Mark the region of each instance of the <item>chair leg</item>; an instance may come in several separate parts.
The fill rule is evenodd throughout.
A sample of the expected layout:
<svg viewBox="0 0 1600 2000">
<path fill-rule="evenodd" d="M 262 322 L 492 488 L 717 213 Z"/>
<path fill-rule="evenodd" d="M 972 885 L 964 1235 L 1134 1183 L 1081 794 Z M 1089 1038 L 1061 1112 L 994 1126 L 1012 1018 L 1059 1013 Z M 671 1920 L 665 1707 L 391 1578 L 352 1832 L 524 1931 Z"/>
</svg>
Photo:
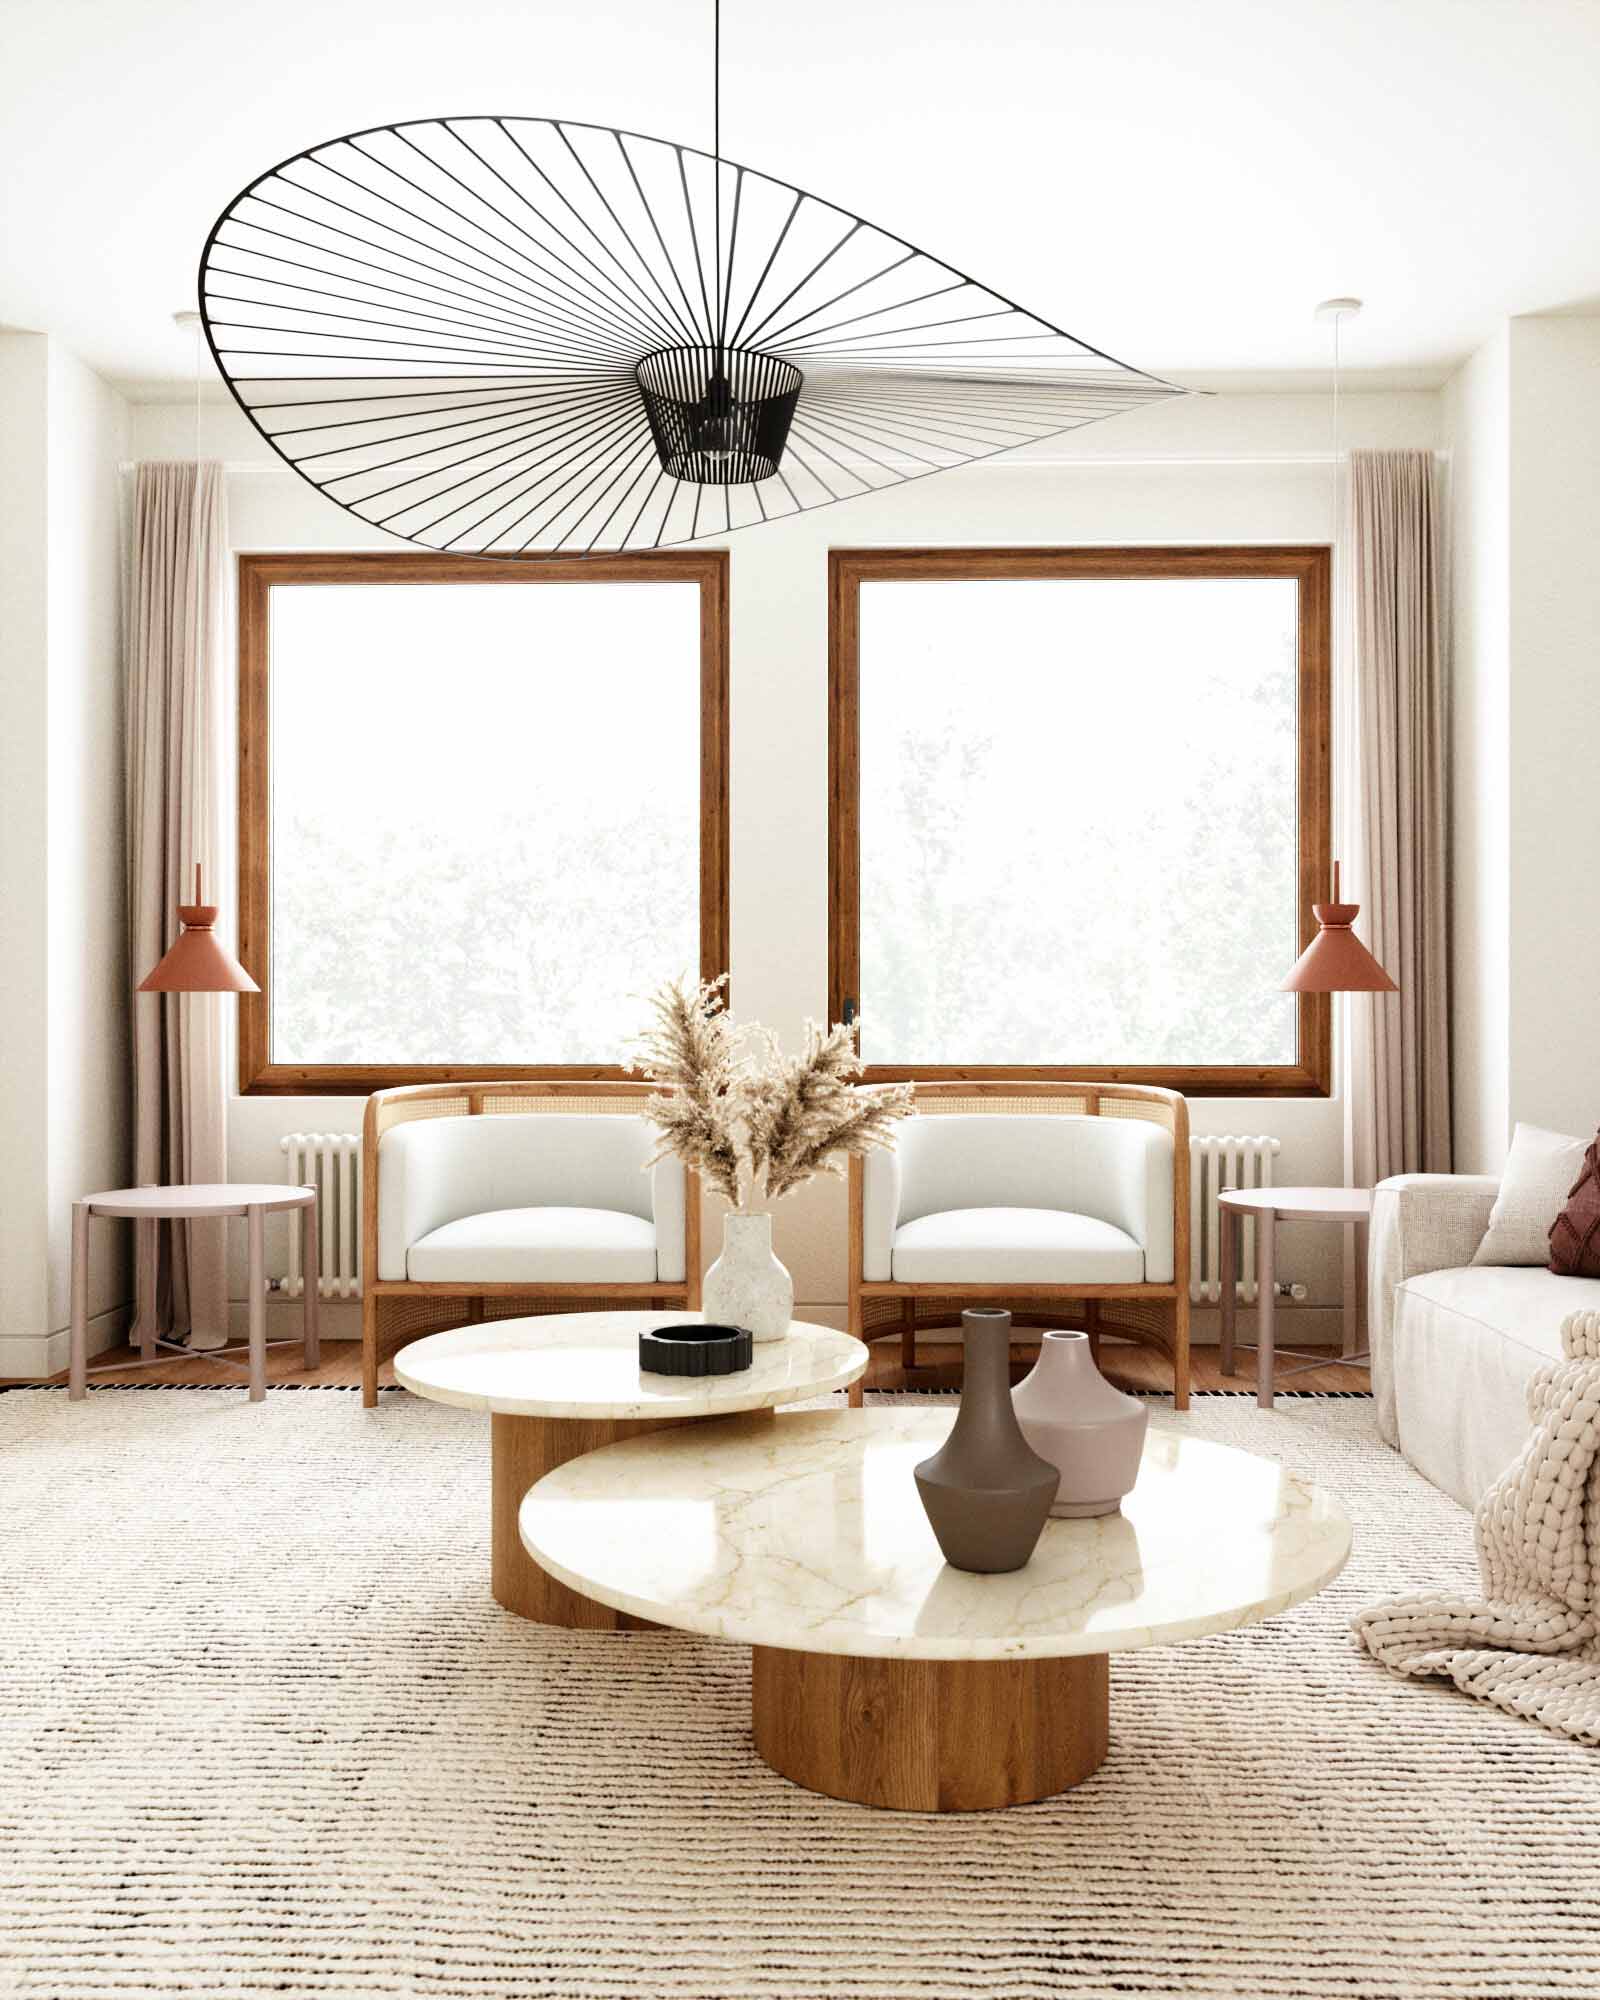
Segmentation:
<svg viewBox="0 0 1600 2000">
<path fill-rule="evenodd" d="M 1186 1284 L 1180 1276 L 1174 1316 L 1173 1360 L 1174 1376 L 1174 1410 L 1185 1411 L 1190 1407 L 1190 1303 Z"/>
<path fill-rule="evenodd" d="M 265 1209 L 253 1203 L 246 1209 L 248 1238 L 247 1283 L 248 1287 L 249 1401 L 264 1400 L 266 1390 L 265 1371 L 265 1274 L 264 1267 Z"/>
<path fill-rule="evenodd" d="M 302 1268 L 304 1281 L 303 1308 L 303 1363 L 308 1370 L 320 1366 L 319 1296 L 320 1290 L 320 1235 L 319 1202 L 315 1200 L 300 1211 L 300 1225 L 302 1229 Z"/>
<path fill-rule="evenodd" d="M 917 1366 L 916 1343 L 916 1301 L 909 1298 L 902 1301 L 901 1318 L 901 1358 L 903 1371 L 913 1371 Z"/>
<path fill-rule="evenodd" d="M 852 1286 L 847 1315 L 849 1333 L 858 1340 L 865 1340 L 863 1324 L 864 1315 L 862 1305 Z M 847 1406 L 853 1408 L 863 1408 L 865 1375 L 850 1385 L 847 1391 Z"/>
<path fill-rule="evenodd" d="M 362 1305 L 362 1401 L 365 1408 L 375 1408 L 378 1398 L 378 1348 L 377 1301 L 372 1288 L 372 1280 L 369 1274 L 366 1280 Z"/>
</svg>

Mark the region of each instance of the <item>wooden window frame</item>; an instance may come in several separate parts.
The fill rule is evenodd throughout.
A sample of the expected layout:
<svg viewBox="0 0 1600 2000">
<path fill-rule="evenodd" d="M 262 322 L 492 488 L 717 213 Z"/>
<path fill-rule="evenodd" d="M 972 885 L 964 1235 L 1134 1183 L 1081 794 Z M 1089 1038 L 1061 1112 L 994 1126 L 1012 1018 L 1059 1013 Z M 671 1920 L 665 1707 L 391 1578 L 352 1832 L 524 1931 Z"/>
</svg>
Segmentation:
<svg viewBox="0 0 1600 2000">
<path fill-rule="evenodd" d="M 700 976 L 714 979 L 729 964 L 728 559 L 725 551 L 680 551 L 531 561 L 438 556 L 407 552 L 241 554 L 238 558 L 238 863 L 240 956 L 262 991 L 240 996 L 238 1019 L 238 1088 L 242 1095 L 363 1095 L 397 1084 L 534 1079 L 619 1080 L 629 1073 L 616 1064 L 281 1064 L 271 1059 L 271 836 L 270 593 L 274 586 L 377 583 L 431 586 L 489 582 L 539 587 L 613 581 L 694 581 L 700 589 Z"/>
<path fill-rule="evenodd" d="M 1322 545 L 1147 548 L 833 550 L 829 567 L 829 1019 L 842 1019 L 847 1000 L 860 1001 L 860 586 L 867 582 L 952 580 L 1270 578 L 1294 580 L 1300 588 L 1298 646 L 1298 886 L 1301 947 L 1309 943 L 1317 927 L 1310 908 L 1329 880 L 1331 837 L 1331 684 L 1330 549 Z M 1006 1077 L 1161 1085 L 1195 1096 L 1327 1097 L 1331 1092 L 1331 1001 L 1327 994 L 1301 994 L 1297 1002 L 1297 1058 L 1287 1065 L 1027 1065 L 871 1064 L 868 1080 L 982 1080 Z M 1273 985 L 1290 967 L 1287 953 L 1283 967 L 1262 966 L 1262 984 Z"/>
</svg>

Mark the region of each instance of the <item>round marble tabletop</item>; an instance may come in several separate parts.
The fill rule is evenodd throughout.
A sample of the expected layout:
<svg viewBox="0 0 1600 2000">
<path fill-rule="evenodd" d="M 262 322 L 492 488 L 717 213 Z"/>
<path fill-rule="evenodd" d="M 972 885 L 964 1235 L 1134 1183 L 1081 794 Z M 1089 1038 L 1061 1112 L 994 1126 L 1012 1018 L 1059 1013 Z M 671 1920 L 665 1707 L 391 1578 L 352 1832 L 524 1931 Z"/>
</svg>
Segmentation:
<svg viewBox="0 0 1600 2000">
<path fill-rule="evenodd" d="M 954 1408 L 795 1412 L 758 1425 L 739 1420 L 650 1435 L 577 1457 L 537 1482 L 521 1504 L 521 1541 L 543 1569 L 606 1606 L 672 1626 L 760 1646 L 861 1657 L 933 1660 L 1040 1659 L 1149 1647 L 1249 1625 L 1309 1597 L 1340 1572 L 1350 1552 L 1351 1524 L 1331 1498 L 1262 1457 L 1165 1431 L 1150 1432 L 1138 1483 L 1118 1516 L 1049 1522 L 1029 1565 L 1013 1574 L 980 1576 L 946 1567 L 920 1505 L 912 1468 L 945 1440 Z"/>
<path fill-rule="evenodd" d="M 394 1361 L 396 1381 L 417 1395 L 438 1402 L 505 1415 L 580 1420 L 700 1417 L 761 1410 L 847 1387 L 866 1371 L 869 1355 L 863 1343 L 837 1329 L 796 1321 L 781 1341 L 755 1343 L 752 1367 L 727 1376 L 677 1377 L 640 1371 L 637 1352 L 638 1333 L 655 1327 L 703 1321 L 703 1313 L 669 1311 L 553 1314 L 487 1322 L 430 1335 L 400 1350 Z"/>
</svg>

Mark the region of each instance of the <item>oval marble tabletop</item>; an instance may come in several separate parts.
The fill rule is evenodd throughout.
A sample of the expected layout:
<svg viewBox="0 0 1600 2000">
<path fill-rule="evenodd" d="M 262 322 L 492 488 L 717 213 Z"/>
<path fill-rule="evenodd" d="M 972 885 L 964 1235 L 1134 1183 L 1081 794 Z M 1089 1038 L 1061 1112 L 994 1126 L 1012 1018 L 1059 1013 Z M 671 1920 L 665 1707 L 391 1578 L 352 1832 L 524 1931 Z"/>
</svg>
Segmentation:
<svg viewBox="0 0 1600 2000">
<path fill-rule="evenodd" d="M 723 1377 L 679 1377 L 640 1371 L 636 1344 L 641 1331 L 704 1320 L 700 1312 L 669 1311 L 572 1313 L 491 1321 L 430 1335 L 405 1347 L 395 1356 L 395 1379 L 415 1394 L 434 1401 L 501 1414 L 561 1419 L 634 1419 L 701 1416 L 765 1409 L 850 1386 L 868 1367 L 867 1347 L 850 1335 L 819 1325 L 795 1321 L 784 1340 L 755 1343 L 752 1367 Z"/>
<path fill-rule="evenodd" d="M 561 1466 L 529 1490 L 519 1514 L 523 1545 L 544 1569 L 602 1604 L 672 1626 L 760 1646 L 863 1657 L 950 1660 L 1049 1658 L 1154 1646 L 1251 1624 L 1307 1598 L 1339 1573 L 1351 1548 L 1351 1524 L 1332 1499 L 1262 1457 L 1166 1431 L 1150 1432 L 1138 1482 L 1117 1516 L 1049 1521 L 1030 1564 L 1013 1574 L 979 1576 L 946 1567 L 920 1505 L 912 1468 L 945 1440 L 955 1410 L 901 1408 L 791 1413 L 757 1425 L 734 1420 L 612 1444 Z"/>
</svg>

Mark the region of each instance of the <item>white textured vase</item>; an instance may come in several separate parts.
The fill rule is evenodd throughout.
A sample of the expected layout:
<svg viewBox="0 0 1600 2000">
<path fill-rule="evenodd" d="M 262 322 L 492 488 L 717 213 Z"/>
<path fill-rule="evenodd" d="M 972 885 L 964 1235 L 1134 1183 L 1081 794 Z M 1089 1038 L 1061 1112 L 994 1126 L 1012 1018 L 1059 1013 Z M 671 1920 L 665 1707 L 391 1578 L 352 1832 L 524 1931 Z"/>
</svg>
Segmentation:
<svg viewBox="0 0 1600 2000">
<path fill-rule="evenodd" d="M 725 1216 L 723 1252 L 705 1275 L 701 1310 L 708 1321 L 749 1328 L 756 1342 L 776 1341 L 787 1336 L 792 1319 L 793 1285 L 790 1273 L 772 1252 L 772 1219 L 770 1214 L 729 1214 Z"/>
</svg>

